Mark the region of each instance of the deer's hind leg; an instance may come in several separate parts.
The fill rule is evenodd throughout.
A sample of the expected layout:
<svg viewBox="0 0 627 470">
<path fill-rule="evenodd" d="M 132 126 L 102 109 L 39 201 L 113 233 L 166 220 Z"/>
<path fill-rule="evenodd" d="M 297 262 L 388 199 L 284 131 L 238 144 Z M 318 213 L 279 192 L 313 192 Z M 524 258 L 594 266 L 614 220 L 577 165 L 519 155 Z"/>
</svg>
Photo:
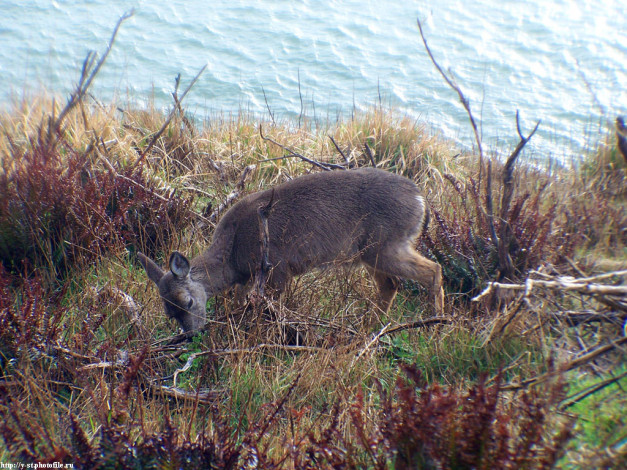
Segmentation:
<svg viewBox="0 0 627 470">
<path fill-rule="evenodd" d="M 386 273 L 368 266 L 368 270 L 373 277 L 379 292 L 379 298 L 378 296 L 377 306 L 382 312 L 387 314 L 396 296 L 399 286 L 399 279 L 394 276 L 390 276 Z"/>
<path fill-rule="evenodd" d="M 417 252 L 410 243 L 393 246 L 389 246 L 379 251 L 373 259 L 366 258 L 362 260 L 373 269 L 376 282 L 379 287 L 382 305 L 385 301 L 391 304 L 398 288 L 398 281 L 394 278 L 401 278 L 415 280 L 425 287 L 431 290 L 434 296 L 435 308 L 438 313 L 442 313 L 444 308 L 444 294 L 442 286 L 442 271 L 440 265 L 424 257 Z M 396 284 L 392 294 L 392 283 Z"/>
</svg>

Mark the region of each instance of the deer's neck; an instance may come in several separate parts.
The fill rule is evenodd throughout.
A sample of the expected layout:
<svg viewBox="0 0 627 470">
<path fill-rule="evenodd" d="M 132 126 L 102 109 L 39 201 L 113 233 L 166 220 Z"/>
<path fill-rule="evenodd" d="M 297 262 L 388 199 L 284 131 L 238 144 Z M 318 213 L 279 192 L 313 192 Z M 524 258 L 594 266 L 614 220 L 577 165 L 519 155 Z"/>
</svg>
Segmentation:
<svg viewBox="0 0 627 470">
<path fill-rule="evenodd" d="M 209 296 L 214 295 L 225 290 L 233 285 L 234 281 L 234 277 L 232 271 L 224 260 L 224 256 L 215 252 L 211 248 L 204 253 L 191 261 L 192 268 L 192 278 L 201 283 Z"/>
</svg>

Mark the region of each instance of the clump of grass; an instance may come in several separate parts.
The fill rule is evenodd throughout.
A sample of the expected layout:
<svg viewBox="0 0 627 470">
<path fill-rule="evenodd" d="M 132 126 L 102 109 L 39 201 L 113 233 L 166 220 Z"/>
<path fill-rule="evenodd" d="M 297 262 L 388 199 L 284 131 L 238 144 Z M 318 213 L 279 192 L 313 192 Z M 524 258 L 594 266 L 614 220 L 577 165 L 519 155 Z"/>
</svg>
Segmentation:
<svg viewBox="0 0 627 470">
<path fill-rule="evenodd" d="M 359 468 L 551 468 L 561 455 L 570 436 L 568 423 L 556 426 L 546 418 L 561 395 L 560 385 L 549 387 L 545 393 L 523 393 L 515 405 L 504 404 L 498 382 L 488 387 L 481 381 L 466 391 L 426 384 L 415 367 L 405 366 L 390 394 L 379 389 L 380 411 L 372 417 L 367 409 L 362 392 L 339 398 L 315 430 L 294 431 L 294 422 L 301 420 L 302 412 L 287 408 L 287 399 L 293 393 L 295 382 L 275 401 L 259 407 L 253 419 L 231 425 L 230 408 L 219 408 L 203 413 L 205 424 L 197 437 L 192 441 L 182 428 L 175 426 L 166 415 L 160 430 L 152 433 L 146 431 L 141 420 L 120 421 L 120 402 L 128 398 L 129 385 L 136 373 L 140 359 L 129 367 L 108 415 L 102 416 L 95 436 L 89 437 L 74 414 L 64 419 L 69 421 L 70 434 L 62 436 L 46 436 L 44 425 L 10 400 L 4 411 L 0 433 L 12 457 L 31 461 L 72 463 L 78 468 L 109 468 L 114 465 L 120 468 L 161 468 L 174 465 L 190 468 L 240 468 L 249 464 L 259 468 L 333 468 L 340 466 Z M 342 432 L 339 422 L 343 413 L 350 417 L 350 427 Z M 283 423 L 287 420 L 291 423 L 291 436 L 282 434 Z"/>
<path fill-rule="evenodd" d="M 5 268 L 15 273 L 43 268 L 49 272 L 53 278 L 66 276 L 74 265 L 89 263 L 105 255 L 110 250 L 125 246 L 136 247 L 154 253 L 190 221 L 191 198 L 182 198 L 171 191 L 164 190 L 143 169 L 108 161 L 108 148 L 97 141 L 73 143 L 70 131 L 51 139 L 42 121 L 32 133 L 19 141 L 15 136 L 7 135 L 4 144 L 0 182 L 0 261 Z"/>
<path fill-rule="evenodd" d="M 527 295 L 511 303 L 470 306 L 468 299 L 489 280 L 521 280 L 540 266 L 553 264 L 539 274 L 578 270 L 579 256 L 625 250 L 624 174 L 610 145 L 581 168 L 544 170 L 495 158 L 480 168 L 483 157 L 456 151 L 450 143 L 428 134 L 422 124 L 380 107 L 336 124 L 260 122 L 244 114 L 215 117 L 199 129 L 185 113 L 179 100 L 169 118 L 152 107 L 137 109 L 86 103 L 86 90 L 103 61 L 89 54 L 76 90 L 63 110 L 51 102 L 22 102 L 0 118 L 4 130 L 0 139 L 0 436 L 5 445 L 0 460 L 73 463 L 78 468 L 144 467 L 257 468 L 552 468 L 572 435 L 571 422 L 555 410 L 564 403 L 564 381 L 577 382 L 551 363 L 552 349 L 561 347 L 560 357 L 619 334 L 617 324 L 572 328 L 552 311 L 597 308 L 598 301 L 577 299 L 575 295 Z M 441 326 L 417 327 L 404 324 L 430 313 L 430 294 L 406 281 L 393 310 L 385 318 L 373 306 L 373 282 L 362 272 L 304 275 L 294 281 L 282 298 L 236 307 L 228 293 L 209 300 L 208 328 L 186 344 L 172 337 L 156 290 L 145 288 L 145 275 L 123 251 L 138 248 L 161 260 L 174 249 L 196 254 L 206 247 L 214 224 L 236 198 L 316 169 L 285 148 L 317 161 L 351 168 L 372 165 L 406 175 L 422 187 L 433 211 L 429 231 L 419 242 L 419 250 L 443 264 L 450 314 Z M 626 453 L 605 434 L 586 446 L 598 448 L 590 462 L 607 451 Z M 625 423 L 616 419 L 610 432 L 620 435 Z M 614 322 L 622 313 L 610 311 Z"/>
<path fill-rule="evenodd" d="M 62 460 L 96 468 L 114 461 L 159 466 L 165 461 L 236 468 L 243 465 L 310 468 L 402 466 L 405 457 L 425 464 L 551 467 L 568 435 L 554 409 L 559 393 L 549 393 L 550 403 L 532 388 L 525 399 L 501 390 L 496 379 L 517 383 L 547 371 L 547 351 L 557 334 L 533 313 L 521 311 L 511 333 L 483 342 L 493 319 L 503 314 L 488 304 L 478 315 L 470 315 L 468 296 L 499 275 L 499 256 L 485 212 L 487 186 L 474 181 L 478 169 L 473 155 L 456 156 L 454 151 L 411 121 L 379 110 L 317 133 L 308 128 L 264 123 L 263 134 L 313 159 L 354 167 L 373 164 L 411 176 L 425 191 L 433 210 L 429 231 L 419 242 L 419 250 L 440 261 L 445 269 L 449 308 L 458 318 L 444 326 L 412 330 L 373 340 L 372 333 L 430 314 L 430 295 L 419 286 L 405 282 L 391 313 L 385 318 L 373 308 L 374 290 L 370 278 L 363 272 L 311 274 L 296 279 L 281 300 L 264 307 L 235 307 L 228 293 L 209 302 L 209 328 L 188 344 L 165 344 L 173 326 L 164 318 L 157 291 L 146 288 L 144 274 L 123 251 L 124 246 L 147 248 L 161 260 L 173 249 L 196 254 L 206 247 L 213 228 L 209 218 L 232 190 L 238 197 L 313 170 L 261 136 L 257 124 L 242 117 L 210 121 L 203 129 L 190 129 L 182 118 L 175 118 L 136 168 L 135 161 L 165 120 L 159 112 L 126 110 L 121 117 L 85 108 L 83 113 L 70 113 L 53 153 L 38 138 L 37 123 L 15 125 L 2 139 L 3 167 L 11 182 L 24 180 L 74 212 L 61 212 L 55 203 L 38 204 L 37 191 L 31 191 L 28 224 L 42 228 L 26 232 L 34 246 L 15 251 L 1 278 L 0 310 L 2 367 L 0 408 L 7 458 Z M 593 207 L 619 208 L 609 196 L 559 175 L 521 166 L 514 173 L 516 187 L 505 218 L 494 217 L 497 232 L 506 225 L 512 234 L 506 251 L 515 267 L 512 277 L 519 279 L 543 263 L 559 263 L 591 247 L 618 247 L 620 236 L 606 236 L 620 224 Z M 56 273 L 72 273 L 51 285 L 33 274 L 21 279 L 22 259 Z M 493 162 L 493 213 L 499 215 L 502 167 Z M 7 204 L 19 207 L 22 196 L 6 177 Z M 29 182 L 26 164 L 50 173 L 43 182 Z M 399 366 L 414 362 L 422 375 L 408 371 L 397 380 Z M 131 321 L 124 293 L 134 299 L 138 321 Z M 572 194 L 592 193 L 588 206 L 576 204 Z M 415 430 L 433 424 L 438 441 Z M 196 353 L 202 353 L 185 372 L 176 373 Z M 257 168 L 242 179 L 242 170 L 254 164 Z M 516 464 L 511 449 L 525 457 Z M 533 409 L 539 426 L 530 424 Z M 332 134 L 343 156 L 327 136 Z M 12 235 L 23 237 L 20 225 Z M 71 437 L 61 431 L 70 425 Z M 439 452 L 446 443 L 449 454 Z"/>
</svg>

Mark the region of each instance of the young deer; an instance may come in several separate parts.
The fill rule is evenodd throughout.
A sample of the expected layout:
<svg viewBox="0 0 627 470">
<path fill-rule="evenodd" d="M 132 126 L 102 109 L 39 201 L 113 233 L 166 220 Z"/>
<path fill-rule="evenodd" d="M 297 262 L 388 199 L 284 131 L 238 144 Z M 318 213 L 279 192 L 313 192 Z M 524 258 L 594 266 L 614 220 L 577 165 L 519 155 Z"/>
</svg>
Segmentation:
<svg viewBox="0 0 627 470">
<path fill-rule="evenodd" d="M 249 195 L 232 207 L 221 219 L 214 232 L 212 245 L 202 254 L 190 261 L 177 251 L 171 254 L 168 271 L 164 271 L 152 260 L 139 252 L 138 257 L 148 276 L 158 287 L 168 317 L 176 319 L 185 331 L 197 329 L 205 323 L 207 298 L 236 285 L 246 285 L 260 269 L 262 254 L 258 209 L 271 205 L 267 215 L 269 242 L 266 253 L 270 268 L 266 285 L 280 293 L 292 276 L 335 263 L 357 263 L 365 265 L 372 274 L 379 290 L 378 306 L 384 313 L 388 311 L 397 291 L 399 278 L 416 280 L 434 293 L 436 311 L 442 312 L 444 299 L 440 265 L 423 257 L 414 250 L 414 243 L 427 221 L 425 200 L 414 183 L 406 178 L 379 169 L 363 168 L 355 170 L 324 172 L 299 177 L 271 189 Z"/>
</svg>

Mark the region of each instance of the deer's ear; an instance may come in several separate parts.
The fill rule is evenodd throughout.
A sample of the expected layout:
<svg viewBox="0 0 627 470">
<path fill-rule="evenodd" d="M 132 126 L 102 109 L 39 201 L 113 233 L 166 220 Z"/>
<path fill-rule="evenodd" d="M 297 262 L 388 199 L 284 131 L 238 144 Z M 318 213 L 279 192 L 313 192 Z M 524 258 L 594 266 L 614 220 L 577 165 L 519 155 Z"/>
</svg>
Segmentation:
<svg viewBox="0 0 627 470">
<path fill-rule="evenodd" d="M 160 281 L 164 274 L 164 271 L 152 260 L 139 251 L 137 254 L 137 256 L 140 262 L 144 268 L 148 276 L 148 278 L 158 285 Z"/>
<path fill-rule="evenodd" d="M 169 265 L 172 272 L 177 278 L 184 278 L 188 276 L 190 271 L 190 263 L 188 259 L 183 255 L 176 251 L 171 254 Z"/>
</svg>

